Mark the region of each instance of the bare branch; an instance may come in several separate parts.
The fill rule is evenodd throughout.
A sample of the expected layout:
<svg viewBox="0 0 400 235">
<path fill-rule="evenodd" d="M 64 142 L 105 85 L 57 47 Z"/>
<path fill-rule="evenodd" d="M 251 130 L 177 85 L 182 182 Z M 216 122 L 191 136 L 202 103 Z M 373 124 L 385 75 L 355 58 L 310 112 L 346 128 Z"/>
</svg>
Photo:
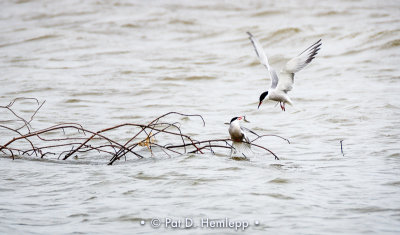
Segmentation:
<svg viewBox="0 0 400 235">
<path fill-rule="evenodd" d="M 37 99 L 20 97 L 13 100 L 6 106 L 0 106 L 0 109 L 4 109 L 11 113 L 16 119 L 6 121 L 14 121 L 23 122 L 24 124 L 17 128 L 11 127 L 7 125 L 0 125 L 0 128 L 4 129 L 12 133 L 10 139 L 5 143 L 0 145 L 0 152 L 5 155 L 15 158 L 15 154 L 30 156 L 34 155 L 41 158 L 49 157 L 58 155 L 58 159 L 66 160 L 73 155 L 77 156 L 94 152 L 98 155 L 111 156 L 107 164 L 111 165 L 116 161 L 133 155 L 137 158 L 144 158 L 142 151 L 149 150 L 152 156 L 161 152 L 170 157 L 174 155 L 183 155 L 187 153 L 193 153 L 202 154 L 206 152 L 214 154 L 219 150 L 227 149 L 234 150 L 231 139 L 214 139 L 196 140 L 191 136 L 182 132 L 181 125 L 179 122 L 166 122 L 161 120 L 171 115 L 176 115 L 186 117 L 199 117 L 205 126 L 204 118 L 200 115 L 194 114 L 185 114 L 177 112 L 169 112 L 154 119 L 146 125 L 134 123 L 125 123 L 113 126 L 97 131 L 93 131 L 85 128 L 78 123 L 61 123 L 40 130 L 32 131 L 31 123 L 45 102 L 40 103 Z M 38 106 L 31 114 L 29 120 L 24 119 L 16 112 L 12 109 L 14 104 L 21 100 L 34 100 Z M 262 135 L 252 132 L 257 137 L 250 142 L 246 144 L 270 153 L 278 160 L 277 155 L 267 148 L 254 142 L 264 137 L 271 136 L 280 138 L 290 143 L 288 139 L 282 137 L 277 135 Z M 119 136 L 118 133 L 128 128 L 135 130 L 133 135 L 123 144 L 118 140 L 108 137 L 109 136 Z M 165 137 L 175 143 L 169 144 L 164 142 Z M 20 141 L 26 141 L 29 145 L 25 144 Z M 3 119 L 0 123 L 7 123 Z M 147 148 L 138 148 L 138 146 L 143 146 Z M 17 147 L 17 144 L 24 144 Z"/>
</svg>

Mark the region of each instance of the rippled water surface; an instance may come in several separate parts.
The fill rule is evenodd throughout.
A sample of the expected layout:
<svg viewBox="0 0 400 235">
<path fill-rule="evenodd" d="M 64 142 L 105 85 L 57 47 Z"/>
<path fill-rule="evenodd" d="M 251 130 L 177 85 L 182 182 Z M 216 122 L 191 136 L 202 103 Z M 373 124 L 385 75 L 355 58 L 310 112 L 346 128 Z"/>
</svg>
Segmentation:
<svg viewBox="0 0 400 235">
<path fill-rule="evenodd" d="M 400 13 L 400 1 L 225 1 L 32 1 L 0 1 L 0 105 L 6 105 L 15 97 L 33 97 L 46 102 L 31 124 L 36 130 L 62 122 L 77 122 L 94 131 L 124 122 L 145 123 L 166 112 L 175 111 L 202 115 L 207 123 L 204 128 L 198 120 L 177 118 L 194 139 L 228 138 L 226 123 L 234 116 L 246 115 L 251 122 L 246 126 L 260 133 L 280 135 L 291 140 L 290 145 L 279 139 L 265 137 L 261 143 L 276 153 L 282 160 L 276 161 L 271 155 L 258 151 L 246 161 L 230 159 L 228 153 L 151 158 L 137 160 L 133 157 L 114 166 L 104 166 L 100 156 L 83 156 L 86 160 L 72 159 L 68 161 L 0 158 L 0 234 L 110 234 L 181 233 L 194 234 L 217 233 L 237 234 L 234 229 L 203 228 L 181 229 L 152 228 L 150 224 L 153 218 L 193 219 L 196 226 L 203 218 L 250 222 L 246 232 L 254 234 L 400 234 Z M 311 64 L 296 75 L 296 83 L 291 95 L 295 105 L 283 112 L 273 103 L 267 103 L 257 110 L 258 96 L 269 85 L 267 72 L 258 61 L 245 31 L 251 31 L 261 42 L 273 66 L 278 70 L 292 57 L 320 38 L 323 43 L 321 51 Z M 27 115 L 33 111 L 32 102 L 19 102 L 18 112 Z M 0 144 L 4 144 L 14 136 L 3 128 L 0 133 Z M 1 111 L 0 120 L 10 119 L 6 112 Z M 114 133 L 122 139 L 131 133 Z M 344 157 L 340 150 L 340 140 L 343 140 Z"/>
</svg>

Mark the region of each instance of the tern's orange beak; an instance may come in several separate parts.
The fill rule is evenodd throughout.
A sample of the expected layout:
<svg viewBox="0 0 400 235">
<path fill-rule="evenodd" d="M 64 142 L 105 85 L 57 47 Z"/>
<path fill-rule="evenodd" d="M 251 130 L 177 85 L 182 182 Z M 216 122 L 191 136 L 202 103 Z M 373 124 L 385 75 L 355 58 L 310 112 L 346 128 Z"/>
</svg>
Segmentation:
<svg viewBox="0 0 400 235">
<path fill-rule="evenodd" d="M 259 108 L 262 103 L 262 101 L 260 101 L 258 106 L 258 110 Z"/>
</svg>

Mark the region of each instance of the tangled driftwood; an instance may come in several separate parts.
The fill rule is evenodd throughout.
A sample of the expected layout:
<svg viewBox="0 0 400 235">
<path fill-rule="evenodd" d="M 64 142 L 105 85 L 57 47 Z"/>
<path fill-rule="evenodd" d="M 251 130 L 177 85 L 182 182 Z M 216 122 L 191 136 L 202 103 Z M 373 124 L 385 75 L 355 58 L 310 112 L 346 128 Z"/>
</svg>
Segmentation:
<svg viewBox="0 0 400 235">
<path fill-rule="evenodd" d="M 168 156 L 174 155 L 181 155 L 189 153 L 195 153 L 202 154 L 210 151 L 213 155 L 217 149 L 232 149 L 231 139 L 223 139 L 197 140 L 187 134 L 182 133 L 180 125 L 177 121 L 172 123 L 162 121 L 165 117 L 175 115 L 187 117 L 195 117 L 201 120 L 204 126 L 205 122 L 201 115 L 194 115 L 175 112 L 170 112 L 162 115 L 156 118 L 147 124 L 126 123 L 114 126 L 97 131 L 88 130 L 78 123 L 61 123 L 47 128 L 34 131 L 31 125 L 32 120 L 45 102 L 40 103 L 36 98 L 25 98 L 21 97 L 15 99 L 6 106 L 0 106 L 0 110 L 2 109 L 12 114 L 15 119 L 7 120 L 0 120 L 0 128 L 13 134 L 11 139 L 5 143 L 0 145 L 0 150 L 4 155 L 12 157 L 25 155 L 43 158 L 49 155 L 58 156 L 57 159 L 66 160 L 72 156 L 77 157 L 81 154 L 96 151 L 96 152 L 110 157 L 107 164 L 111 165 L 116 161 L 122 158 L 126 159 L 130 155 L 139 158 L 144 158 L 143 153 L 143 147 L 147 147 L 152 157 L 154 153 L 153 149 L 159 149 Z M 37 107 L 32 113 L 28 120 L 24 118 L 12 109 L 13 105 L 22 100 L 35 102 Z M 137 129 L 129 140 L 124 142 L 119 141 L 105 135 L 112 131 L 122 131 L 123 128 Z M 270 153 L 278 160 L 280 159 L 271 151 L 267 148 L 254 142 L 266 136 L 274 136 L 285 140 L 290 143 L 287 139 L 276 135 L 259 135 L 253 132 L 256 137 L 249 144 L 257 148 Z M 161 144 L 163 137 L 180 141 L 178 143 L 170 144 Z M 22 123 L 16 126 L 15 123 Z"/>
</svg>

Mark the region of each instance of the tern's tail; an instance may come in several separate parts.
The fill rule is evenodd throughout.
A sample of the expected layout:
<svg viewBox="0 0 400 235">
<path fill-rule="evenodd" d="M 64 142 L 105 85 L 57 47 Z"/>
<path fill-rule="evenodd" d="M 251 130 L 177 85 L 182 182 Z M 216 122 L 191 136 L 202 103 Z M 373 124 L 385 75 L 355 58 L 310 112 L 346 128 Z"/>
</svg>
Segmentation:
<svg viewBox="0 0 400 235">
<path fill-rule="evenodd" d="M 252 153 L 251 149 L 251 145 L 249 143 L 245 142 L 233 142 L 232 145 L 231 158 L 233 154 L 237 156 L 245 157 L 249 154 Z"/>
<path fill-rule="evenodd" d="M 293 104 L 292 100 L 288 97 L 287 96 L 287 100 L 288 101 L 284 102 L 290 105 L 293 106 Z"/>
</svg>

